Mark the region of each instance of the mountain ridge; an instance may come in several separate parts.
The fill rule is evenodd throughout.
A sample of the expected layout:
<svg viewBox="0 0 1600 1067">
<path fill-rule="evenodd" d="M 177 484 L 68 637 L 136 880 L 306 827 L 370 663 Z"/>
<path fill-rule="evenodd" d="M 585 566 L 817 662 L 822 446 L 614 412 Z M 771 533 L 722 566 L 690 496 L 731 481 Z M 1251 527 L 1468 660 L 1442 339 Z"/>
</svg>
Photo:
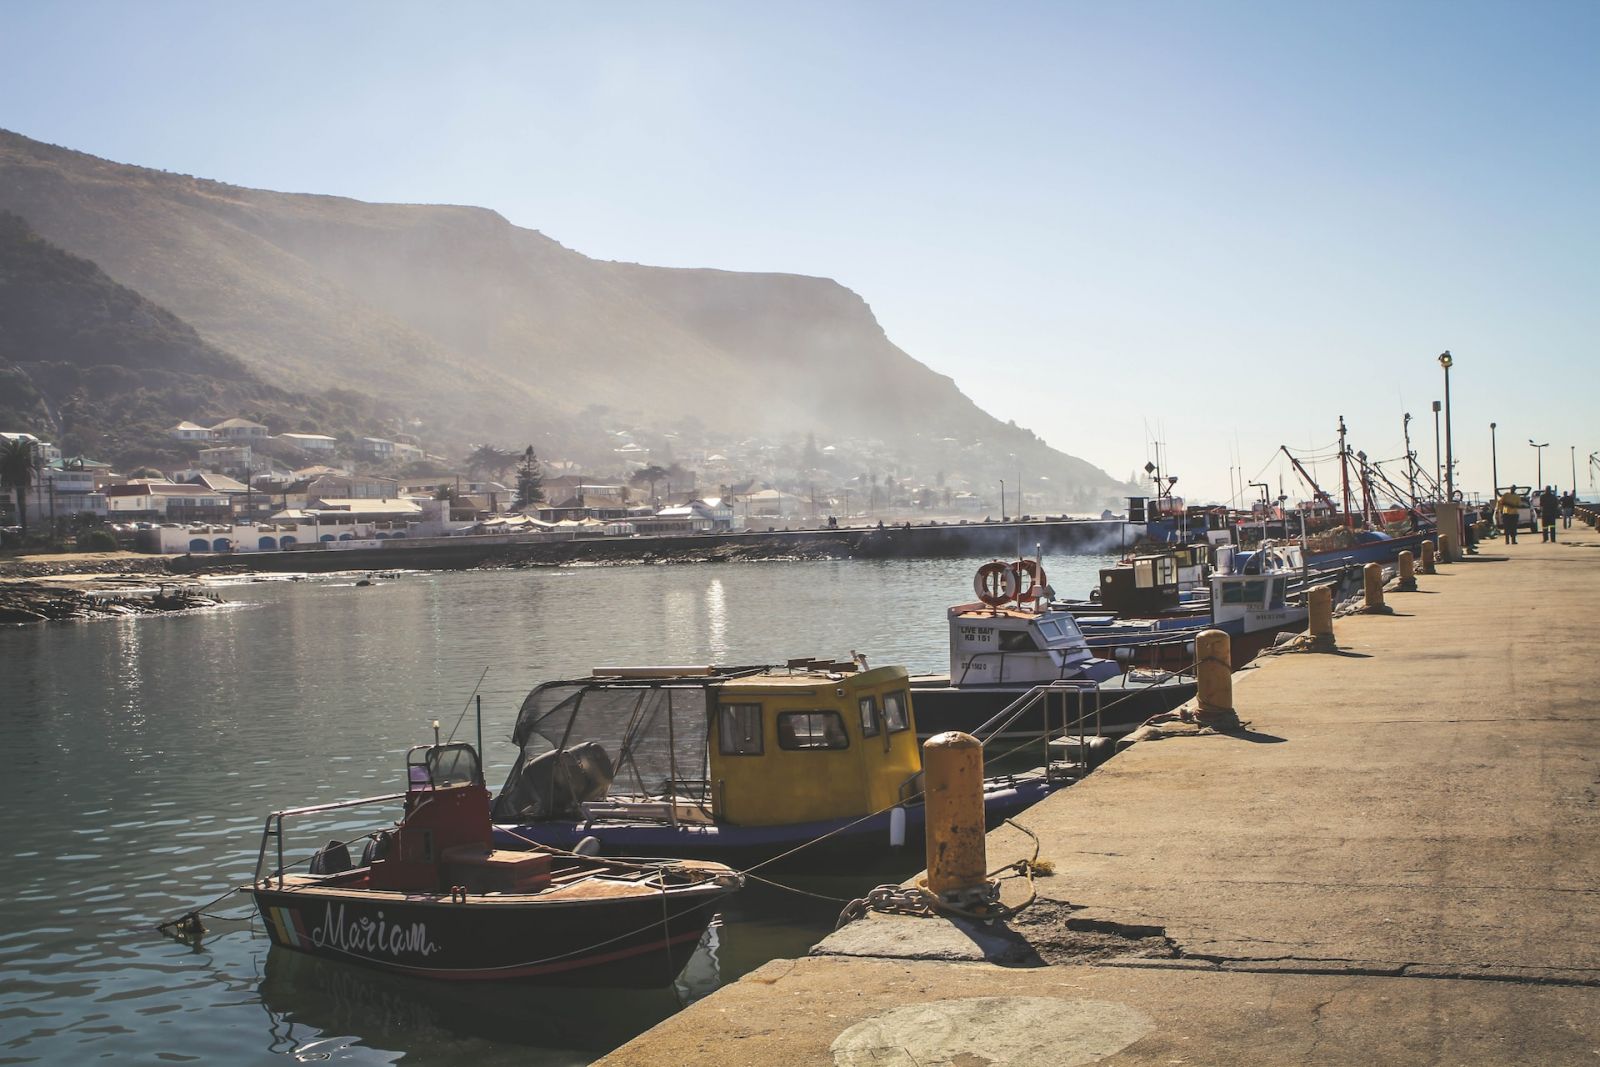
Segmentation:
<svg viewBox="0 0 1600 1067">
<path fill-rule="evenodd" d="M 172 312 L 218 348 L 236 355 L 265 379 L 305 390 L 354 387 L 413 410 L 440 432 L 547 441 L 593 434 L 592 411 L 663 426 L 686 414 L 731 432 L 844 435 L 881 442 L 900 462 L 930 468 L 949 459 L 948 439 L 959 443 L 962 461 L 978 469 L 1018 458 L 1068 487 L 1120 490 L 1120 482 L 1086 462 L 1049 448 L 1032 433 L 984 413 L 947 377 L 924 366 L 889 340 L 863 297 L 830 279 L 787 273 L 663 267 L 586 257 L 537 229 L 515 226 L 490 207 L 435 204 L 378 204 L 330 194 L 275 192 L 121 164 L 0 130 L 0 207 L 17 213 L 50 242 L 98 264 L 110 277 Z"/>
</svg>

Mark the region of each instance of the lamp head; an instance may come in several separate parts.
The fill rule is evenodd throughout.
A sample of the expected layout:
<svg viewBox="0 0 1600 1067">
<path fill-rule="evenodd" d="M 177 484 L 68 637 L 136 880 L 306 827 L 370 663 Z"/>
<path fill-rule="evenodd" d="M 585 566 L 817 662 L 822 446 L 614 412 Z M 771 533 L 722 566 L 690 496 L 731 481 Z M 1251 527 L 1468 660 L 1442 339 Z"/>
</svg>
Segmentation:
<svg viewBox="0 0 1600 1067">
<path fill-rule="evenodd" d="M 1432 411 L 1437 414 L 1442 408 L 1442 403 L 1438 400 L 1434 400 L 1432 403 Z"/>
<path fill-rule="evenodd" d="M 1438 360 L 1441 366 L 1447 370 L 1453 365 L 1453 358 L 1450 352 L 1447 350 L 1438 356 Z"/>
</svg>

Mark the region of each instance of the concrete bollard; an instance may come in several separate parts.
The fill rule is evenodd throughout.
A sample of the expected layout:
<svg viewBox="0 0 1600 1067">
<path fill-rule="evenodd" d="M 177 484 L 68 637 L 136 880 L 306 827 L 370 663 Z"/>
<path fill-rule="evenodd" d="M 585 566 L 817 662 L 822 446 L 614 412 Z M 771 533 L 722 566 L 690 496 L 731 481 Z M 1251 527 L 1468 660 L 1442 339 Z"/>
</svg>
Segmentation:
<svg viewBox="0 0 1600 1067">
<path fill-rule="evenodd" d="M 1441 562 L 1452 562 L 1456 561 L 1452 553 L 1453 542 L 1448 532 L 1440 532 L 1437 555 L 1437 560 Z"/>
<path fill-rule="evenodd" d="M 948 903 L 965 903 L 987 892 L 987 878 L 982 746 L 972 735 L 952 730 L 932 737 L 923 745 L 923 764 L 925 779 L 925 835 L 929 891 Z"/>
<path fill-rule="evenodd" d="M 1364 611 L 1368 613 L 1380 613 L 1386 610 L 1383 591 L 1383 569 L 1381 564 L 1368 562 L 1363 569 L 1364 585 Z"/>
<path fill-rule="evenodd" d="M 1412 552 L 1405 550 L 1398 555 L 1398 572 L 1397 591 L 1416 591 L 1418 587 L 1415 579 Z"/>
<path fill-rule="evenodd" d="M 1196 636 L 1197 719 L 1203 723 L 1215 718 L 1234 719 L 1231 679 L 1231 638 L 1226 632 L 1216 629 L 1207 629 Z"/>
<path fill-rule="evenodd" d="M 1308 596 L 1309 618 L 1309 635 L 1311 647 L 1314 651 L 1333 651 L 1336 647 L 1333 629 L 1333 591 L 1330 585 L 1319 585 L 1311 589 Z"/>
<path fill-rule="evenodd" d="M 1421 544 L 1421 560 L 1420 573 L 1427 575 L 1432 575 L 1436 573 L 1434 543 L 1430 540 L 1424 540 Z"/>
</svg>

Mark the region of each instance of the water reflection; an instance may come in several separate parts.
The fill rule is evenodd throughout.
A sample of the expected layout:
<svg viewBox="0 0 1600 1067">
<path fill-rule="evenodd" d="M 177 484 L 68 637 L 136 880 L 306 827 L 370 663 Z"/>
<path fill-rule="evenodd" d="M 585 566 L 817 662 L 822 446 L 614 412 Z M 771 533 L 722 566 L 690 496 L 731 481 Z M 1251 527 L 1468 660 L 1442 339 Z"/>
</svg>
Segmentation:
<svg viewBox="0 0 1600 1067">
<path fill-rule="evenodd" d="M 778 956 L 798 956 L 831 927 L 842 900 L 909 872 L 871 872 L 802 884 L 811 897 L 755 885 L 730 900 L 725 920 L 674 990 L 624 996 L 525 990 L 454 992 L 274 951 L 244 924 L 217 923 L 200 952 L 164 939 L 151 929 L 251 877 L 267 811 L 380 793 L 396 787 L 405 747 L 427 739 L 433 717 L 452 725 L 482 674 L 486 773 L 498 785 L 516 752 L 507 740 L 521 698 L 540 681 L 580 674 L 601 663 L 767 662 L 860 649 L 874 662 L 937 671 L 947 657 L 944 608 L 969 595 L 973 560 L 942 560 L 544 569 L 511 572 L 413 575 L 361 589 L 346 582 L 257 583 L 229 587 L 230 611 L 0 630 L 0 724 L 7 732 L 7 804 L 0 807 L 0 837 L 8 851 L 0 910 L 0 1058 L 13 1062 L 262 1061 L 275 1054 L 365 1062 L 472 1060 L 475 1067 L 527 1062 L 536 1047 L 552 1062 L 584 1062 L 689 1000 Z M 1099 559 L 1077 557 L 1050 564 L 1052 584 L 1065 592 L 1089 589 Z M 369 826 L 335 824 L 307 829 L 347 839 Z M 242 914 L 249 901 L 235 897 L 213 911 Z M 476 734 L 469 711 L 460 736 Z"/>
<path fill-rule="evenodd" d="M 725 592 L 721 581 L 713 577 L 707 587 L 705 597 L 706 640 L 711 662 L 726 662 L 728 653 L 727 638 L 727 609 Z"/>
</svg>

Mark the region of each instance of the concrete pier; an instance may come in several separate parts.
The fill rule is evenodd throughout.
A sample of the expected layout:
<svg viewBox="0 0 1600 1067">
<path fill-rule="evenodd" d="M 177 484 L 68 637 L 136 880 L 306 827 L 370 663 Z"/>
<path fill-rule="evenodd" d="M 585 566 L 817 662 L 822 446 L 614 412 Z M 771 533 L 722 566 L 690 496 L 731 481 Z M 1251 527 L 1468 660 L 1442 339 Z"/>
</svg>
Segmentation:
<svg viewBox="0 0 1600 1067">
<path fill-rule="evenodd" d="M 1591 656 L 1593 605 L 1600 602 L 1600 533 L 1575 527 L 1561 544 L 1486 545 L 1484 553 L 1420 581 L 1397 613 L 1342 618 L 1337 653 L 1271 655 L 1235 676 L 1234 705 L 1248 732 L 1177 737 L 1141 743 L 1021 816 L 1055 873 L 1035 879 L 1038 901 L 1008 922 L 989 927 L 942 919 L 871 915 L 826 938 L 806 959 L 773 961 L 642 1035 L 602 1062 L 637 1067 L 685 1064 L 1152 1064 L 1592 1064 L 1600 1061 L 1600 708 Z M 1008 827 L 988 839 L 990 867 L 1032 855 L 1033 841 Z M 1027 882 L 1011 878 L 1002 899 L 1021 901 Z"/>
</svg>

